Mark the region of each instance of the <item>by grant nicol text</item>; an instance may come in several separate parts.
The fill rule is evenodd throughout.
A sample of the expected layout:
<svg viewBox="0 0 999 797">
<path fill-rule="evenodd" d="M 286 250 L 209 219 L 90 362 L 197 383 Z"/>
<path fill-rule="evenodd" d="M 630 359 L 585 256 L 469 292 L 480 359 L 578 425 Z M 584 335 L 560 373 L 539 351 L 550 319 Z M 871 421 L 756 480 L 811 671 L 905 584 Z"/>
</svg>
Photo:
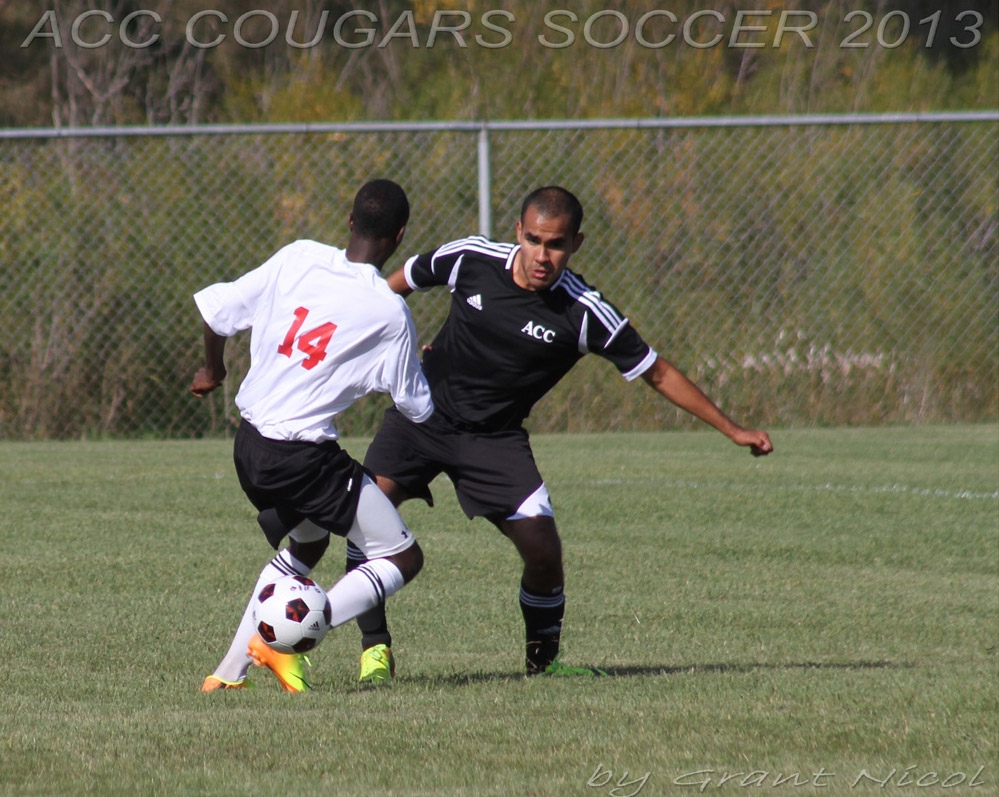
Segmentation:
<svg viewBox="0 0 999 797">
<path fill-rule="evenodd" d="M 856 773 L 845 774 L 828 771 L 823 767 L 813 772 L 777 772 L 768 770 L 734 771 L 704 769 L 688 772 L 672 779 L 672 785 L 699 792 L 755 787 L 800 787 L 809 786 L 816 789 L 829 787 L 834 781 L 848 785 L 852 789 L 871 788 L 886 789 L 936 789 L 977 788 L 987 785 L 984 766 L 960 770 L 955 768 L 935 770 L 912 765 L 904 768 L 893 767 L 883 770 L 865 768 Z"/>
</svg>

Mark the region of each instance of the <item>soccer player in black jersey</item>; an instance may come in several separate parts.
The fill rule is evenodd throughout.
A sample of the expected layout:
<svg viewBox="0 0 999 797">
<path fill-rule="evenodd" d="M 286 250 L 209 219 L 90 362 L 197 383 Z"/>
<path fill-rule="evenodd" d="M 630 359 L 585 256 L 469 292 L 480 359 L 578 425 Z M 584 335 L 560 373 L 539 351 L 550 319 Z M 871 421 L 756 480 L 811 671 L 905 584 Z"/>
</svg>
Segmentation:
<svg viewBox="0 0 999 797">
<path fill-rule="evenodd" d="M 548 493 L 537 468 L 523 422 L 533 406 L 588 352 L 609 359 L 627 381 L 640 377 L 664 397 L 759 456 L 774 450 L 767 433 L 742 427 L 724 414 L 699 388 L 649 346 L 618 310 L 566 266 L 582 243 L 582 206 L 565 188 L 550 186 L 535 190 L 524 200 L 516 230 L 517 244 L 495 242 L 474 235 L 412 258 L 387 281 L 399 295 L 445 285 L 453 294 L 448 317 L 424 355 L 424 368 L 436 410 L 428 421 L 417 425 L 390 408 L 363 462 L 395 505 L 415 496 L 433 504 L 428 485 L 442 471 L 451 478 L 464 513 L 489 519 L 513 542 L 524 562 L 519 597 L 526 629 L 526 674 L 574 671 L 557 661 L 564 610 L 562 550 Z M 384 607 L 378 607 L 357 619 L 362 632 L 361 681 L 388 681 L 394 671 Z M 348 570 L 364 562 L 361 552 L 348 546 Z"/>
</svg>

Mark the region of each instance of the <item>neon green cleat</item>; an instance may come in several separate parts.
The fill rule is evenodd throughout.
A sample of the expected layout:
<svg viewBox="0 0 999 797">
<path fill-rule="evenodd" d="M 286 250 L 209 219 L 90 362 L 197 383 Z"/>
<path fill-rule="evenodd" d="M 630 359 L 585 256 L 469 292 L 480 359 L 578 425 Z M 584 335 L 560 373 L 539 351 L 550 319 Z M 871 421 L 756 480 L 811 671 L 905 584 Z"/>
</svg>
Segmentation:
<svg viewBox="0 0 999 797">
<path fill-rule="evenodd" d="M 308 659 L 301 655 L 281 653 L 272 649 L 264 642 L 260 636 L 255 634 L 251 639 L 248 645 L 247 653 L 256 665 L 268 667 L 277 677 L 285 691 L 296 693 L 307 691 L 312 688 L 305 676 L 303 662 L 308 663 Z"/>
<path fill-rule="evenodd" d="M 395 675 L 395 664 L 393 655 L 389 647 L 383 644 L 379 644 L 363 651 L 360 659 L 361 667 L 359 682 L 369 684 L 389 683 Z"/>
<path fill-rule="evenodd" d="M 200 690 L 202 692 L 211 692 L 215 691 L 253 688 L 254 685 L 247 679 L 232 682 L 223 680 L 214 675 L 209 675 L 204 681 Z"/>
</svg>

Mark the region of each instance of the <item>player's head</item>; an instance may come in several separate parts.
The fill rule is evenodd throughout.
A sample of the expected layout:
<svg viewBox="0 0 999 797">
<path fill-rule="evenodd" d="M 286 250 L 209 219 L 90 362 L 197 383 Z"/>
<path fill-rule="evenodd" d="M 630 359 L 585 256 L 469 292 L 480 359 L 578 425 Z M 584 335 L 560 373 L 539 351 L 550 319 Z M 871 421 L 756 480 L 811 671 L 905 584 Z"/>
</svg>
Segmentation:
<svg viewBox="0 0 999 797">
<path fill-rule="evenodd" d="M 516 225 L 517 241 L 521 245 L 514 264 L 513 274 L 514 280 L 520 287 L 534 291 L 547 289 L 556 282 L 568 264 L 570 258 L 579 248 L 585 236 L 578 230 L 582 220 L 582 208 L 577 198 L 563 187 L 549 186 L 533 191 L 523 202 L 521 216 Z"/>
<path fill-rule="evenodd" d="M 400 233 L 404 230 L 409 219 L 409 204 L 405 191 L 394 181 L 386 179 L 375 179 L 366 183 L 356 194 L 350 218 L 351 231 L 358 237 L 371 240 L 401 240 Z"/>
<path fill-rule="evenodd" d="M 521 222 L 530 208 L 534 208 L 539 216 L 550 218 L 562 216 L 567 216 L 570 221 L 569 233 L 574 238 L 579 232 L 583 217 L 583 208 L 576 196 L 566 189 L 560 186 L 546 186 L 534 190 L 523 201 L 521 211 Z"/>
</svg>

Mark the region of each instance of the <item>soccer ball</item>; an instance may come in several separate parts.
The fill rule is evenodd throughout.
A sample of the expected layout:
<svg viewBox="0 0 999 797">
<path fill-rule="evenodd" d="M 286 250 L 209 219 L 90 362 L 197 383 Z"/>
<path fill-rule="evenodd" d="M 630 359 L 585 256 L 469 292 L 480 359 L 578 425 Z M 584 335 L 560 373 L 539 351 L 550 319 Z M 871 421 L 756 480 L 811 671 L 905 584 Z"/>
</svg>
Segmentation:
<svg viewBox="0 0 999 797">
<path fill-rule="evenodd" d="M 266 585 L 257 593 L 253 611 L 253 620 L 256 631 L 268 646 L 282 653 L 303 653 L 315 648 L 330 629 L 331 607 L 326 592 L 317 584 L 306 576 L 295 575 L 282 577 Z"/>
</svg>

